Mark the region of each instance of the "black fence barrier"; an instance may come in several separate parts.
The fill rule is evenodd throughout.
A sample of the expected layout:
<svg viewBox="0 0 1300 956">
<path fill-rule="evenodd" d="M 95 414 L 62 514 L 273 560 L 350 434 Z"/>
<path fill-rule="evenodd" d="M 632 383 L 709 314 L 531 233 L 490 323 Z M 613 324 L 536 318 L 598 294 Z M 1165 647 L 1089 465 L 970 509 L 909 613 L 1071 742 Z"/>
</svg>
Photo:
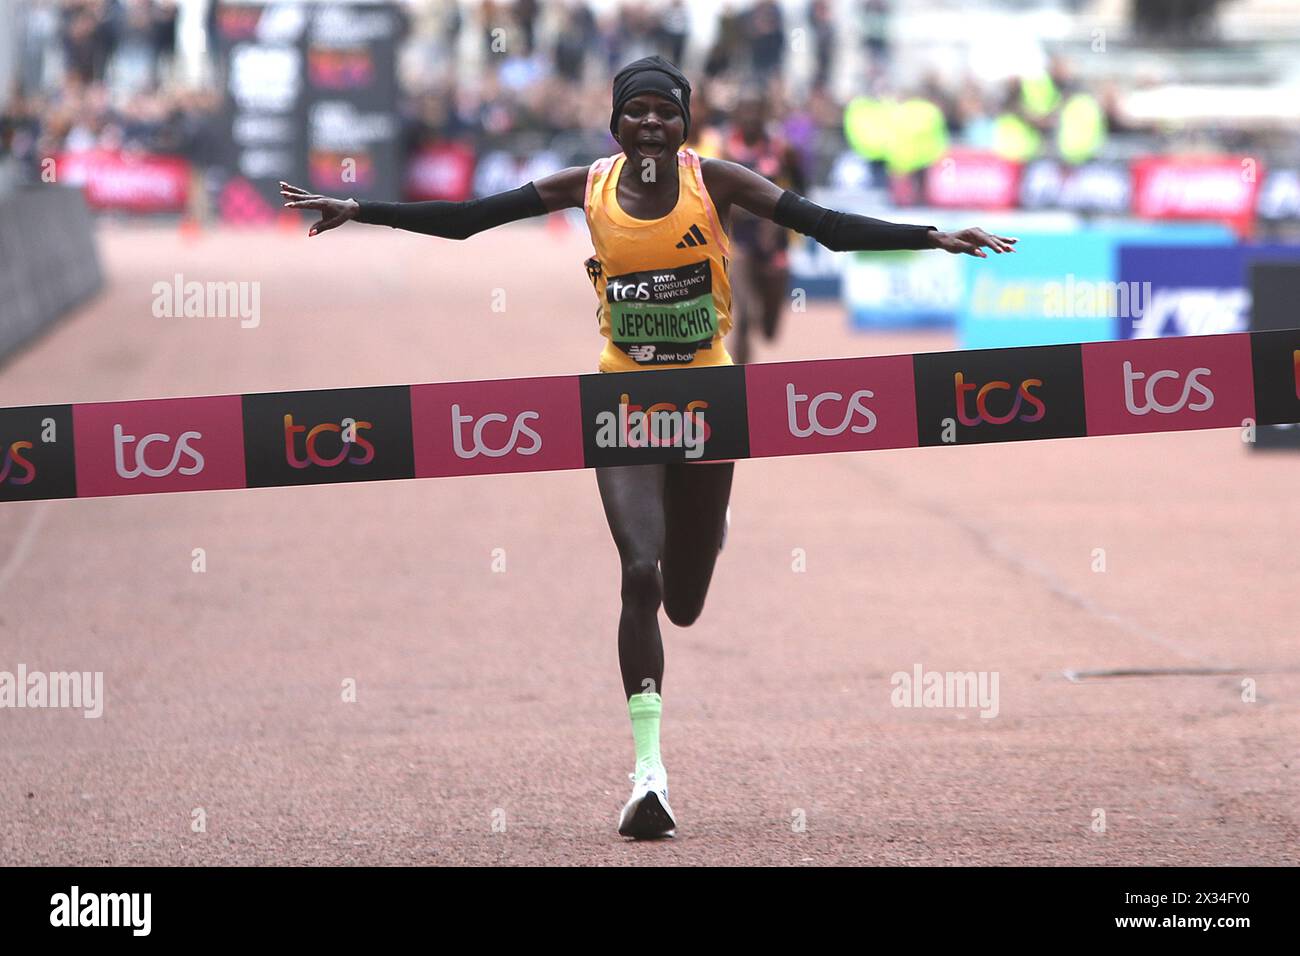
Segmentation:
<svg viewBox="0 0 1300 956">
<path fill-rule="evenodd" d="M 80 190 L 45 185 L 18 190 L 0 198 L 0 361 L 102 288 L 102 276 L 95 237 L 95 224 Z"/>
</svg>

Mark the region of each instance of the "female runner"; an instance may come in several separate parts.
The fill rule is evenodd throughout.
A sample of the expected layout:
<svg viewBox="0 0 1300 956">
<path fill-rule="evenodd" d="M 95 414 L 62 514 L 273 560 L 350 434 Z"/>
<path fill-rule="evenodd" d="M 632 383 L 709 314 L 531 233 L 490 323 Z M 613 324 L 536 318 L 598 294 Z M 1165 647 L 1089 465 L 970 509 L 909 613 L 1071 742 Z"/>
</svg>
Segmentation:
<svg viewBox="0 0 1300 956">
<path fill-rule="evenodd" d="M 722 343 L 732 324 L 727 224 L 733 206 L 810 236 L 833 250 L 939 249 L 986 258 L 984 247 L 1008 253 L 1015 241 L 974 228 L 948 234 L 923 225 L 901 225 L 825 209 L 740 165 L 717 159 L 701 160 L 693 150 L 681 148 L 689 128 L 691 85 L 676 67 L 656 54 L 626 65 L 614 78 L 610 129 L 623 151 L 583 167 L 571 167 L 512 190 L 465 202 L 382 203 L 324 197 L 281 182 L 286 207 L 320 211 L 309 237 L 354 220 L 461 240 L 494 226 L 571 207 L 584 207 L 595 253 L 586 264 L 599 301 L 600 330 L 606 341 L 598 364 L 601 372 L 734 364 Z M 676 828 L 658 743 L 664 658 L 657 613 L 661 605 L 672 624 L 689 627 L 700 614 L 724 536 L 734 463 L 707 462 L 595 468 L 598 487 L 621 564 L 621 613 L 617 632 L 620 666 L 637 755 L 631 796 L 620 815 L 619 834 L 641 839 L 673 836 Z M 712 336 L 676 336 L 684 341 L 659 341 L 618 327 L 611 304 L 620 301 L 629 279 L 645 273 L 697 278 L 670 284 L 707 314 Z M 638 308 L 671 314 L 678 303 L 663 298 Z"/>
</svg>

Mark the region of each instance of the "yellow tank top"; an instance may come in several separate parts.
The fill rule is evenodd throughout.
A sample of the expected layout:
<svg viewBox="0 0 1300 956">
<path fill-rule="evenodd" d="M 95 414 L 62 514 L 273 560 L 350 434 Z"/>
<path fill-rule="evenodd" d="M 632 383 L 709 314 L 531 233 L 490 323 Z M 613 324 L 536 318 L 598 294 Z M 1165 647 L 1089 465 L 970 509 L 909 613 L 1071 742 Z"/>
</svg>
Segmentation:
<svg viewBox="0 0 1300 956">
<path fill-rule="evenodd" d="M 729 242 L 704 183 L 699 156 L 688 147 L 677 152 L 679 188 L 677 204 L 667 216 L 649 221 L 630 217 L 617 203 L 616 187 L 626 156 L 621 153 L 595 161 L 588 171 L 584 208 L 595 252 L 585 263 L 597 296 L 600 332 L 607 340 L 599 361 L 599 371 L 608 372 L 734 364 L 722 341 L 731 328 L 731 291 L 728 274 L 730 254 Z"/>
</svg>

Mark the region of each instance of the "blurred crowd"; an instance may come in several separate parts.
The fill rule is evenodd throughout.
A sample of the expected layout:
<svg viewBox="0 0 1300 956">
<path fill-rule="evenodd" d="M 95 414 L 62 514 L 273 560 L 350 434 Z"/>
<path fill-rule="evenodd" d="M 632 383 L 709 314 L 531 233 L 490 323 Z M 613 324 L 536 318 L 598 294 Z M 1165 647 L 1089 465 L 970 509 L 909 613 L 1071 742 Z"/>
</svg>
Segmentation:
<svg viewBox="0 0 1300 956">
<path fill-rule="evenodd" d="M 685 0 L 675 0 L 657 9 L 630 2 L 600 16 L 583 0 L 549 3 L 521 0 L 462 5 L 451 0 L 419 0 L 403 6 L 408 20 L 403 56 L 405 138 L 410 149 L 429 142 L 462 141 L 476 149 L 499 145 L 520 134 L 600 133 L 607 123 L 609 79 L 623 63 L 654 52 L 685 65 L 691 26 Z M 216 3 L 208 7 L 207 84 L 182 83 L 176 68 L 177 0 L 27 0 L 19 5 L 20 66 L 16 86 L 0 120 L 0 148 L 30 165 L 54 153 L 102 148 L 177 154 L 201 163 L 220 135 L 222 96 L 213 25 Z M 726 5 L 720 12 L 716 39 L 700 65 L 700 85 L 741 75 L 771 81 L 771 89 L 781 92 L 786 53 L 786 18 L 776 0 Z M 815 64 L 813 91 L 821 97 L 834 60 L 829 0 L 811 0 L 806 16 Z M 864 0 L 867 16 L 885 0 Z M 477 68 L 464 70 L 466 45 Z"/>
<path fill-rule="evenodd" d="M 899 82 L 891 26 L 899 0 L 857 0 L 847 5 L 818 0 L 782 5 L 773 0 L 722 3 L 704 44 L 694 43 L 687 0 L 670 0 L 659 7 L 626 1 L 599 17 L 584 0 L 483 2 L 469 23 L 458 3 L 433 0 L 415 8 L 403 64 L 405 137 L 408 150 L 448 141 L 464 141 L 476 149 L 507 148 L 521 137 L 576 156 L 608 149 L 609 82 L 622 64 L 656 52 L 681 66 L 693 80 L 693 128 L 689 144 L 706 154 L 716 152 L 740 94 L 757 89 L 764 94 L 768 121 L 805 157 L 807 174 L 822 181 L 835 158 L 849 147 L 890 173 L 912 173 L 954 144 L 994 150 L 1017 161 L 1049 154 L 1078 163 L 1099 153 L 1111 132 L 1146 132 L 1123 116 L 1115 86 L 1087 90 L 1060 56 L 1041 75 L 991 83 L 970 75 L 929 73 L 916 85 Z M 477 48 L 483 69 L 466 73 L 458 51 Z M 847 87 L 833 83 L 836 73 L 853 77 Z"/>
<path fill-rule="evenodd" d="M 187 86 L 176 81 L 177 0 L 26 0 L 18 5 L 19 62 L 16 82 L 0 121 L 0 152 L 8 152 L 33 169 L 42 157 L 99 149 L 152 152 L 199 159 L 215 145 L 222 98 L 220 89 Z"/>
<path fill-rule="evenodd" d="M 907 88 L 896 83 L 890 24 L 899 0 L 853 0 L 851 23 L 842 21 L 844 6 L 821 0 L 786 7 L 771 0 L 722 3 L 708 44 L 693 43 L 698 27 L 686 0 L 650 5 L 630 1 L 596 10 L 584 0 L 416 1 L 402 5 L 406 22 L 399 63 L 404 147 L 410 152 L 430 143 L 463 142 L 475 151 L 547 145 L 563 154 L 596 156 L 613 146 L 607 137 L 610 77 L 626 62 L 657 51 L 682 66 L 695 82 L 693 144 L 706 151 L 744 88 L 765 91 L 769 118 L 804 156 L 813 180 L 821 179 L 832 157 L 847 146 L 893 173 L 908 174 L 934 160 L 949 145 L 972 145 L 1018 159 L 1052 154 L 1076 163 L 1097 154 L 1110 134 L 1141 132 L 1120 113 L 1116 88 L 1086 89 L 1059 57 L 1044 75 L 990 83 L 965 75 L 929 75 Z M 44 156 L 96 148 L 176 154 L 202 165 L 221 160 L 224 140 L 219 46 L 214 33 L 215 0 L 207 11 L 208 38 L 197 73 L 178 68 L 177 0 L 26 0 L 18 5 L 21 49 L 17 87 L 0 119 L 0 147 L 34 171 Z M 851 59 L 852 96 L 835 95 L 838 58 Z"/>
<path fill-rule="evenodd" d="M 793 24 L 775 0 L 724 4 L 717 15 L 713 40 L 704 50 L 691 47 L 691 18 L 685 0 L 673 0 L 659 7 L 627 2 L 600 16 L 583 0 L 564 0 L 546 5 L 532 0 L 501 3 L 484 0 L 473 23 L 465 23 L 456 3 L 426 5 L 427 16 L 414 18 L 403 65 L 408 146 L 461 140 L 481 149 L 503 145 L 514 136 L 534 134 L 550 143 L 569 142 L 603 150 L 610 145 L 602 136 L 608 127 L 610 80 L 623 64 L 657 52 L 683 68 L 693 80 L 693 143 L 731 109 L 740 86 L 759 87 L 770 95 L 773 119 L 789 119 L 794 112 L 834 129 L 839 125 L 843 105 L 832 102 L 827 87 L 837 54 L 829 0 L 811 0 Z M 797 89 L 789 80 L 790 29 L 801 28 L 814 66 L 810 79 Z M 467 79 L 455 53 L 464 46 L 462 31 L 473 31 L 468 43 L 480 47 L 482 68 Z M 866 17 L 883 8 L 885 0 L 864 0 L 860 6 Z"/>
</svg>

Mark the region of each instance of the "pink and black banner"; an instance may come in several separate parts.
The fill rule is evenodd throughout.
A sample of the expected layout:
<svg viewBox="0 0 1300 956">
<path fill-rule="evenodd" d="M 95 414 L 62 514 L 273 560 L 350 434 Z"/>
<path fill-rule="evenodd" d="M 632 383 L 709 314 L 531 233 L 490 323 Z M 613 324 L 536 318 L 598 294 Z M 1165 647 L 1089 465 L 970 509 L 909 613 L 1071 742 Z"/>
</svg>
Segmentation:
<svg viewBox="0 0 1300 956">
<path fill-rule="evenodd" d="M 181 212 L 188 204 L 191 164 L 180 156 L 148 154 L 129 154 L 119 150 L 96 150 L 57 154 L 55 165 L 63 184 L 82 187 L 87 205 L 94 210 L 114 210 L 138 213 Z"/>
<path fill-rule="evenodd" d="M 30 500 L 558 470 L 633 464 L 717 461 L 791 455 L 1220 428 L 1247 428 L 1300 422 L 1300 328 L 1247 333 L 690 369 L 201 397 L 0 409 L 0 500 Z"/>
</svg>

